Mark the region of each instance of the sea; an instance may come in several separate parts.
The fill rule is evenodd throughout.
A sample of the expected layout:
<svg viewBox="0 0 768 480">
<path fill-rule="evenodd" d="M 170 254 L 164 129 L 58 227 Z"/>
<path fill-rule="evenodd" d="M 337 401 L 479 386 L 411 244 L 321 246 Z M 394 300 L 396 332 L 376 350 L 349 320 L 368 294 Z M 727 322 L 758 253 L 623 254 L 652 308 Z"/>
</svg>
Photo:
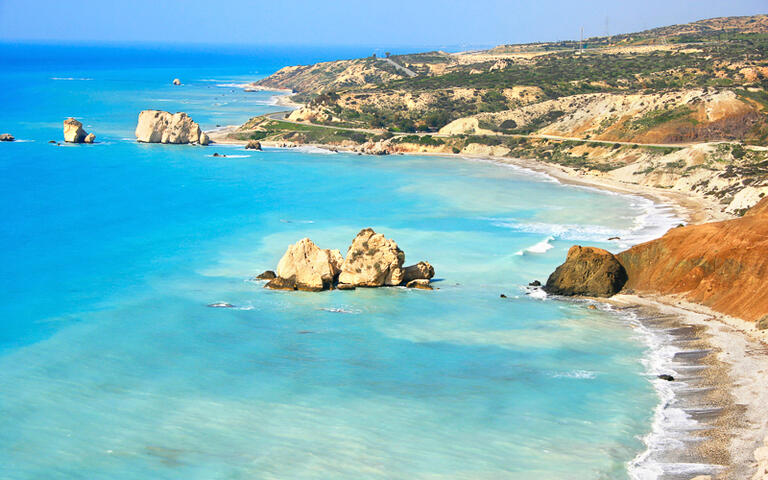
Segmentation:
<svg viewBox="0 0 768 480">
<path fill-rule="evenodd" d="M 366 48 L 249 47 L 3 44 L 0 61 L 0 133 L 12 133 L 16 140 L 0 146 L 0 479 L 425 479 L 650 480 L 662 474 L 653 454 L 663 443 L 659 359 L 670 354 L 660 333 L 647 331 L 632 315 L 598 303 L 553 298 L 528 283 L 545 280 L 575 243 L 617 251 L 660 235 L 680 221 L 669 207 L 638 197 L 564 184 L 542 173 L 485 160 L 432 156 L 368 156 L 305 148 L 268 148 L 258 153 L 233 144 L 207 146 L 138 144 L 133 134 L 140 110 L 185 111 L 206 130 L 243 123 L 252 116 L 286 109 L 275 103 L 279 92 L 246 92 L 242 87 L 285 66 L 369 55 Z M 389 288 L 315 293 L 268 291 L 253 276 L 275 266 L 289 245 L 307 236 L 323 248 L 346 250 L 358 231 L 368 226 L 398 242 L 409 265 L 425 259 L 435 267 L 434 291 Z M 71 115 L 97 136 L 93 146 L 63 143 L 62 121 Z"/>
</svg>

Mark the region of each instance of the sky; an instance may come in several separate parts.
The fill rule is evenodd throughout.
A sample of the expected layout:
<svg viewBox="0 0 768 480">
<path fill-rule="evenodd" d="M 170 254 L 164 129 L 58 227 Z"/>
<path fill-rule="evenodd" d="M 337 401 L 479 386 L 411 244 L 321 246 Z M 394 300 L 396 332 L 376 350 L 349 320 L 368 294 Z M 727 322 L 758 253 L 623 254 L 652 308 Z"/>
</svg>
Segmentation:
<svg viewBox="0 0 768 480">
<path fill-rule="evenodd" d="M 577 39 L 583 26 L 586 37 L 629 32 L 712 17 L 768 13 L 768 0 L 540 0 L 536 1 L 508 0 L 391 0 L 374 2 L 359 0 L 271 0 L 137 0 L 125 1 L 103 0 L 80 0 L 73 2 L 58 0 L 0 0 L 0 42 L 39 41 L 74 43 L 140 43 L 272 45 L 360 45 L 382 47 L 420 46 L 453 48 L 487 46 L 500 44 Z"/>
</svg>

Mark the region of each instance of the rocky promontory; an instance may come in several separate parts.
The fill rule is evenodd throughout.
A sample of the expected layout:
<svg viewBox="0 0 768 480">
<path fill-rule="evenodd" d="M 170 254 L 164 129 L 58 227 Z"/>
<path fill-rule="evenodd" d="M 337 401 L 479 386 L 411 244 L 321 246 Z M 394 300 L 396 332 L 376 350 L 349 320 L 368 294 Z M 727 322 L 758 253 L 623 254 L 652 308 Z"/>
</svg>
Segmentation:
<svg viewBox="0 0 768 480">
<path fill-rule="evenodd" d="M 571 296 L 577 295 L 599 297 L 609 297 L 619 292 L 624 286 L 627 281 L 627 272 L 617 258 L 611 253 L 602 249 L 591 247 L 574 246 L 569 249 L 565 263 L 560 266 L 551 274 L 544 287 L 545 291 L 552 294 Z"/>
<path fill-rule="evenodd" d="M 718 222 L 674 228 L 660 238 L 633 247 L 616 255 L 603 250 L 589 247 L 572 247 L 565 262 L 549 278 L 544 290 L 555 294 L 605 297 L 621 292 L 645 294 L 673 295 L 677 298 L 707 306 L 718 312 L 758 323 L 757 328 L 768 328 L 768 210 L 768 198 L 764 198 L 741 218 Z"/>
<path fill-rule="evenodd" d="M 193 144 L 208 145 L 210 140 L 207 134 L 201 130 L 200 126 L 195 122 L 184 112 L 178 112 L 174 114 L 165 111 L 153 110 L 143 110 L 139 115 L 135 134 L 138 142 L 147 143 L 182 144 Z"/>
<path fill-rule="evenodd" d="M 82 128 L 83 126 L 81 122 L 69 116 L 63 123 L 64 140 L 68 143 L 94 143 L 95 139 L 95 135 L 87 132 Z"/>
<path fill-rule="evenodd" d="M 264 287 L 272 289 L 312 291 L 328 290 L 335 288 L 347 290 L 362 287 L 407 286 L 411 288 L 432 289 L 429 283 L 434 274 L 434 268 L 426 261 L 404 268 L 405 254 L 394 240 L 386 238 L 372 229 L 367 228 L 360 231 L 353 241 L 344 260 L 339 250 L 321 249 L 307 237 L 288 247 L 278 265 L 274 276 L 262 274 L 257 278 L 270 280 Z"/>
</svg>

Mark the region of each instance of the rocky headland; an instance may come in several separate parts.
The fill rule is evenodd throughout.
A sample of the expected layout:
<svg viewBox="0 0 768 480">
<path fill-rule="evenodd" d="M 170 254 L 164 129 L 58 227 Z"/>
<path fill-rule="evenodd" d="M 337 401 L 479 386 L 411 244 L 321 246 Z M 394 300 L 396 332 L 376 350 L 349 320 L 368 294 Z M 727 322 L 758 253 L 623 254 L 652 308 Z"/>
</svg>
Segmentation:
<svg viewBox="0 0 768 480">
<path fill-rule="evenodd" d="M 601 249 L 577 246 L 572 247 L 565 262 L 549 278 L 544 290 L 554 294 L 608 297 L 620 292 L 641 294 L 672 295 L 684 300 L 706 306 L 717 312 L 755 322 L 758 329 L 768 329 L 768 225 L 768 198 L 764 198 L 742 217 L 730 220 L 674 228 L 658 239 L 643 243 L 615 255 Z"/>
<path fill-rule="evenodd" d="M 156 110 L 143 110 L 139 115 L 135 134 L 137 141 L 143 143 L 188 144 L 208 145 L 210 141 L 209 136 L 201 130 L 200 126 L 195 122 L 184 112 L 180 112 L 173 114 L 169 112 Z"/>
<path fill-rule="evenodd" d="M 353 241 L 347 252 L 347 257 L 343 258 L 339 250 L 322 249 L 308 238 L 304 238 L 289 247 L 279 262 L 276 271 L 266 271 L 255 278 L 268 281 L 266 288 L 281 290 L 297 290 L 314 292 L 333 289 L 349 290 L 362 287 L 404 286 L 410 288 L 431 289 L 430 280 L 434 275 L 434 268 L 427 262 L 421 262 L 404 268 L 405 254 L 394 240 L 385 238 L 383 234 L 377 233 L 372 229 L 367 228 L 360 231 Z"/>
</svg>

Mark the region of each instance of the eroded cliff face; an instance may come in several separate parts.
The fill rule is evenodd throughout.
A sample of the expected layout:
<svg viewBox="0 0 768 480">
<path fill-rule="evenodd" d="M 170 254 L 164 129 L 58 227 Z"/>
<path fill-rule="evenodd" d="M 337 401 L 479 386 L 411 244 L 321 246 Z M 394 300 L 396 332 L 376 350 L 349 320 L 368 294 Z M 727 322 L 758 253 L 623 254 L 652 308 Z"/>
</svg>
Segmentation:
<svg viewBox="0 0 768 480">
<path fill-rule="evenodd" d="M 768 314 L 768 198 L 764 198 L 742 218 L 720 222 L 677 228 L 670 231 L 661 238 L 638 245 L 616 256 L 629 274 L 625 290 L 640 293 L 651 293 L 680 295 L 687 300 L 705 305 L 719 312 L 755 322 Z"/>
</svg>

